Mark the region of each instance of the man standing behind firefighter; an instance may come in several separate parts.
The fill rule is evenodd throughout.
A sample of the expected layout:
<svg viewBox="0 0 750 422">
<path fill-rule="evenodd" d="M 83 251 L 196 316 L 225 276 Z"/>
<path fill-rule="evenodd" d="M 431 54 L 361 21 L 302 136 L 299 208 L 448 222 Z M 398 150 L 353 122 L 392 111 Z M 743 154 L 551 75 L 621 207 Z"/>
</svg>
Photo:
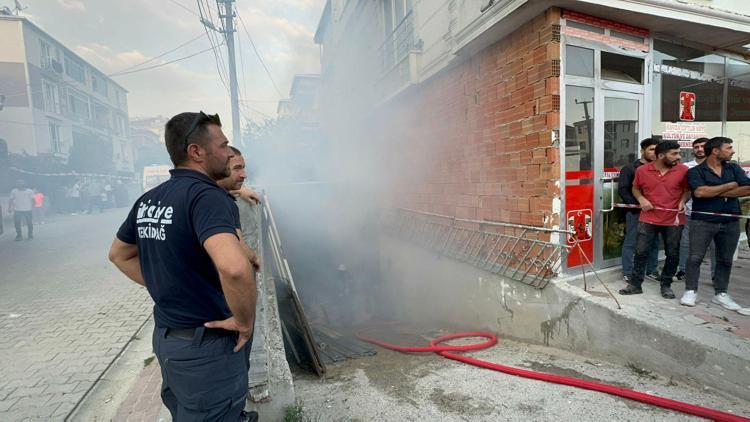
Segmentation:
<svg viewBox="0 0 750 422">
<path fill-rule="evenodd" d="M 686 176 L 689 169 L 680 163 L 680 145 L 675 141 L 663 141 L 656 146 L 656 160 L 638 168 L 633 185 L 632 192 L 638 201 L 642 210 L 639 221 L 633 272 L 627 286 L 618 292 L 623 295 L 641 294 L 647 258 L 655 237 L 661 234 L 664 244 L 666 260 L 659 279 L 662 297 L 669 299 L 676 298 L 670 286 L 678 265 L 680 240 L 685 220 L 685 204 L 690 196 Z"/>
<path fill-rule="evenodd" d="M 618 192 L 624 203 L 631 205 L 639 205 L 638 200 L 633 196 L 632 191 L 633 183 L 637 169 L 644 165 L 654 161 L 656 157 L 655 151 L 658 140 L 651 138 L 646 138 L 640 142 L 641 151 L 641 155 L 639 159 L 623 167 L 620 172 L 618 186 Z M 625 215 L 625 234 L 622 249 L 622 263 L 623 277 L 626 282 L 630 280 L 633 267 L 638 227 L 638 222 L 640 215 L 640 209 L 624 209 Z M 655 278 L 658 274 L 656 270 L 658 262 L 658 247 L 655 241 L 653 246 L 649 251 L 647 265 L 647 275 Z"/>
</svg>

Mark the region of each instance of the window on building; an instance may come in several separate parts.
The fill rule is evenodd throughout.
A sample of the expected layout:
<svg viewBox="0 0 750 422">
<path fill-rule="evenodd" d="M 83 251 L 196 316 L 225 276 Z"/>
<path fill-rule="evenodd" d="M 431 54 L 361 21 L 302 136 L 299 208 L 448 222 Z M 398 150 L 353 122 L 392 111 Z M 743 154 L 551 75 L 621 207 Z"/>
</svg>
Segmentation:
<svg viewBox="0 0 750 422">
<path fill-rule="evenodd" d="M 401 63 L 408 54 L 414 45 L 414 29 L 412 15 L 412 0 L 385 0 L 383 4 L 385 40 L 382 47 L 383 61 L 383 70 L 389 70 L 395 65 Z"/>
<path fill-rule="evenodd" d="M 100 74 L 96 73 L 92 73 L 92 87 L 93 91 L 107 98 L 108 92 L 108 88 L 106 79 Z"/>
<path fill-rule="evenodd" d="M 49 129 L 51 144 L 51 148 L 53 153 L 59 153 L 63 152 L 62 147 L 62 143 L 60 135 L 60 124 L 51 122 L 49 124 Z"/>
<path fill-rule="evenodd" d="M 68 76 L 77 81 L 85 85 L 85 76 L 84 65 L 78 60 L 66 54 L 65 57 L 65 72 Z"/>
<path fill-rule="evenodd" d="M 566 55 L 565 59 L 566 73 L 567 75 L 594 78 L 594 50 L 570 45 L 566 45 Z"/>
<path fill-rule="evenodd" d="M 42 68 L 46 70 L 51 70 L 53 55 L 51 45 L 44 41 L 40 39 L 40 63 Z"/>
<path fill-rule="evenodd" d="M 732 59 L 727 59 L 727 119 L 725 136 L 734 140 L 735 159 L 744 164 L 750 164 L 750 63 L 745 62 Z"/>
<path fill-rule="evenodd" d="M 644 60 L 645 59 L 601 51 L 601 75 L 602 79 L 624 82 L 642 84 L 643 80 Z"/>
<path fill-rule="evenodd" d="M 46 80 L 42 80 L 43 91 L 44 107 L 45 111 L 52 113 L 61 113 L 60 107 L 59 90 L 57 85 L 51 82 Z"/>
<path fill-rule="evenodd" d="M 72 89 L 68 89 L 68 106 L 70 114 L 77 117 L 84 119 L 90 119 L 89 99 L 86 95 Z"/>
</svg>

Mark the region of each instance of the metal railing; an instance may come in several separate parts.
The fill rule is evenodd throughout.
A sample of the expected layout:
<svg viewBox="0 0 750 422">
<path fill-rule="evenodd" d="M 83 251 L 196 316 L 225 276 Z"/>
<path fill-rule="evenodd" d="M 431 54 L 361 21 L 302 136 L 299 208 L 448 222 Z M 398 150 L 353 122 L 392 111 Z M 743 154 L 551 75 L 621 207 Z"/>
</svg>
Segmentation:
<svg viewBox="0 0 750 422">
<path fill-rule="evenodd" d="M 562 263 L 563 254 L 576 246 L 554 242 L 549 238 L 557 237 L 565 241 L 569 233 L 563 230 L 507 223 L 456 218 L 448 216 L 406 209 L 396 209 L 385 212 L 385 228 L 391 235 L 417 244 L 436 253 L 441 257 L 448 257 L 471 265 L 497 275 L 542 289 L 559 273 Z"/>
<path fill-rule="evenodd" d="M 412 51 L 415 47 L 415 37 L 413 13 L 411 10 L 396 26 L 393 30 L 386 38 L 379 48 L 379 52 L 381 57 L 381 79 L 380 83 L 388 94 L 392 92 L 405 84 L 410 80 L 411 74 L 409 57 Z"/>
<path fill-rule="evenodd" d="M 281 244 L 281 239 L 268 197 L 264 195 L 262 203 L 261 222 L 261 229 L 259 240 L 263 252 L 264 262 L 262 261 L 261 276 L 276 281 L 277 295 L 281 316 L 281 326 L 286 342 L 298 364 L 308 363 L 318 375 L 323 375 L 326 371 L 326 365 L 322 362 L 318 345 L 315 340 L 301 301 L 296 288 L 290 267 Z M 268 263 L 269 257 L 272 264 Z"/>
</svg>

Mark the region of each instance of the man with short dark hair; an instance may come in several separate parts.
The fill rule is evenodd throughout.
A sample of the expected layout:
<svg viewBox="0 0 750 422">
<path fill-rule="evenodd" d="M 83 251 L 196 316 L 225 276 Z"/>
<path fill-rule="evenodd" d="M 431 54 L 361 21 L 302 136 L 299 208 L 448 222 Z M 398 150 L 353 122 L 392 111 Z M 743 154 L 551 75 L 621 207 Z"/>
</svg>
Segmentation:
<svg viewBox="0 0 750 422">
<path fill-rule="evenodd" d="M 242 247 L 247 257 L 257 270 L 260 264 L 257 254 L 253 248 L 257 248 L 257 241 L 249 245 L 243 240 L 247 238 L 244 232 L 249 231 L 257 235 L 258 225 L 258 221 L 248 221 L 247 215 L 249 210 L 246 210 L 245 203 L 254 205 L 258 203 L 257 195 L 254 191 L 242 187 L 246 178 L 245 161 L 240 150 L 231 146 L 234 155 L 229 162 L 229 166 L 230 176 L 217 181 L 217 184 L 231 194 L 236 203 L 234 209 L 238 236 L 242 242 Z M 236 198 L 240 198 L 241 202 L 237 203 Z M 244 216 L 244 225 L 242 222 Z"/>
<path fill-rule="evenodd" d="M 228 163 L 233 154 L 223 133 L 218 115 L 199 113 L 179 113 L 166 123 L 165 138 L 168 153 L 175 166 L 169 180 L 143 194 L 137 201 L 119 230 L 110 250 L 109 259 L 129 278 L 147 288 L 155 303 L 153 346 L 162 370 L 162 399 L 175 421 L 192 420 L 245 420 L 244 406 L 248 388 L 248 363 L 246 345 L 252 334 L 255 316 L 256 288 L 250 263 L 244 254 L 237 235 L 233 200 L 229 194 L 214 182 L 229 175 Z"/>
<path fill-rule="evenodd" d="M 640 158 L 634 162 L 626 165 L 620 170 L 618 181 L 618 192 L 624 204 L 639 205 L 638 200 L 632 195 L 632 188 L 636 170 L 643 165 L 652 162 L 656 159 L 655 149 L 659 141 L 653 138 L 646 138 L 640 142 Z M 623 240 L 621 260 L 622 264 L 623 278 L 627 283 L 630 279 L 633 266 L 637 235 L 638 222 L 640 215 L 640 209 L 635 208 L 631 209 L 624 209 L 625 215 L 625 235 Z M 658 245 L 655 240 L 653 246 L 649 251 L 646 272 L 647 276 L 654 277 L 658 277 L 657 267 L 658 261 Z"/>
<path fill-rule="evenodd" d="M 665 264 L 659 279 L 662 297 L 672 300 L 675 296 L 670 286 L 678 264 L 680 239 L 685 219 L 684 212 L 685 204 L 690 195 L 686 180 L 687 167 L 680 164 L 680 145 L 675 141 L 662 141 L 656 148 L 657 159 L 651 163 L 642 166 L 637 170 L 632 190 L 634 197 L 638 200 L 642 210 L 639 219 L 637 243 L 632 276 L 627 286 L 619 291 L 622 295 L 641 294 L 647 256 L 655 237 L 662 235 L 666 257 Z"/>
<path fill-rule="evenodd" d="M 692 206 L 692 197 L 686 204 L 686 224 L 684 225 L 680 247 L 680 252 L 679 269 L 674 278 L 674 281 L 685 281 L 685 271 L 687 260 L 689 253 L 689 225 Z M 706 158 L 704 149 L 705 143 L 710 139 L 704 137 L 695 139 L 692 143 L 692 148 L 694 159 L 688 162 L 684 163 L 689 169 L 701 164 Z M 712 277 L 715 269 L 715 262 L 713 249 L 711 246 L 709 255 L 711 262 L 711 271 Z"/>
<path fill-rule="evenodd" d="M 706 160 L 688 171 L 688 182 L 693 195 L 693 204 L 690 225 L 690 249 L 686 269 L 686 290 L 680 302 L 686 306 L 695 306 L 701 264 L 712 241 L 716 251 L 716 268 L 713 282 L 715 293 L 712 302 L 730 310 L 741 311 L 741 306 L 737 304 L 727 292 L 732 268 L 732 258 L 738 243 L 739 233 L 738 217 L 733 217 L 705 214 L 703 213 L 719 213 L 737 215 L 741 214 L 738 197 L 750 195 L 750 180 L 741 167 L 729 161 L 734 154 L 731 138 L 713 137 L 704 146 Z"/>
<path fill-rule="evenodd" d="M 14 213 L 14 222 L 16 233 L 15 241 L 20 241 L 23 239 L 22 234 L 22 221 L 25 221 L 27 228 L 27 240 L 33 240 L 33 227 L 32 214 L 34 203 L 34 191 L 27 187 L 24 180 L 18 180 L 16 188 L 12 189 L 9 198 L 9 212 Z"/>
</svg>

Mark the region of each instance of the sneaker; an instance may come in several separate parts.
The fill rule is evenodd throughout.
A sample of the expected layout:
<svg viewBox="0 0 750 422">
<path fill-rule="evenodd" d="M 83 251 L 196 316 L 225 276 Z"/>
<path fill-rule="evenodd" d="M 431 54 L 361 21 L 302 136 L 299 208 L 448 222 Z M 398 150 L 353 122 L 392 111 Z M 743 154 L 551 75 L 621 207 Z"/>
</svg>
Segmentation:
<svg viewBox="0 0 750 422">
<path fill-rule="evenodd" d="M 696 305 L 697 295 L 695 290 L 686 290 L 683 295 L 680 301 L 681 305 L 688 306 L 692 307 Z"/>
<path fill-rule="evenodd" d="M 629 284 L 624 288 L 620 290 L 619 289 L 619 294 L 623 295 L 627 295 L 642 294 L 643 292 L 641 288 Z"/>
<path fill-rule="evenodd" d="M 21 241 L 24 239 L 20 236 L 16 236 L 15 241 Z"/>
<path fill-rule="evenodd" d="M 726 309 L 735 311 L 743 308 L 737 304 L 727 293 L 723 292 L 715 295 L 712 300 L 713 303 L 720 305 Z"/>
<path fill-rule="evenodd" d="M 661 294 L 663 298 L 668 299 L 673 299 L 676 297 L 673 291 L 670 286 L 664 285 L 662 285 L 660 291 L 661 289 Z"/>
<path fill-rule="evenodd" d="M 654 271 L 654 272 L 645 274 L 645 277 L 652 280 L 653 281 L 659 282 L 660 280 L 660 275 L 658 271 Z"/>
<path fill-rule="evenodd" d="M 685 276 L 685 272 L 681 270 L 680 270 L 673 276 L 672 281 L 675 282 L 684 282 L 686 277 Z"/>
</svg>

